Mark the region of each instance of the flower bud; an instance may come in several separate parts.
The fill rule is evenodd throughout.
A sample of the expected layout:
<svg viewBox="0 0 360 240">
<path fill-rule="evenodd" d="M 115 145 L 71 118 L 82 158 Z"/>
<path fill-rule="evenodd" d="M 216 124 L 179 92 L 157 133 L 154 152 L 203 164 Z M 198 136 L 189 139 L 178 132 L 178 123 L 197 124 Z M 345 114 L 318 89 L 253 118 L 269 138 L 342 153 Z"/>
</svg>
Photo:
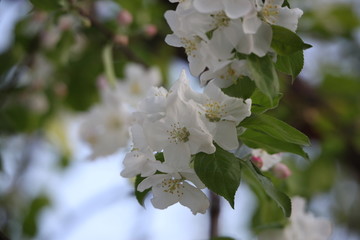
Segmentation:
<svg viewBox="0 0 360 240">
<path fill-rule="evenodd" d="M 252 156 L 251 161 L 260 169 L 263 165 L 263 161 L 261 157 Z"/>
<path fill-rule="evenodd" d="M 149 24 L 144 27 L 144 31 L 146 35 L 146 36 L 151 37 L 155 36 L 157 34 L 158 30 L 156 26 L 152 24 Z"/>
<path fill-rule="evenodd" d="M 131 24 L 133 22 L 133 18 L 132 14 L 128 11 L 126 10 L 122 10 L 122 12 L 121 10 L 117 16 L 117 20 L 119 24 L 123 26 L 127 26 Z"/>
<path fill-rule="evenodd" d="M 129 42 L 129 40 L 128 36 L 124 35 L 116 35 L 114 39 L 114 41 L 115 43 L 123 46 L 127 46 Z"/>
<path fill-rule="evenodd" d="M 277 163 L 272 169 L 272 171 L 277 178 L 284 179 L 288 178 L 292 173 L 288 166 L 282 163 Z"/>
</svg>

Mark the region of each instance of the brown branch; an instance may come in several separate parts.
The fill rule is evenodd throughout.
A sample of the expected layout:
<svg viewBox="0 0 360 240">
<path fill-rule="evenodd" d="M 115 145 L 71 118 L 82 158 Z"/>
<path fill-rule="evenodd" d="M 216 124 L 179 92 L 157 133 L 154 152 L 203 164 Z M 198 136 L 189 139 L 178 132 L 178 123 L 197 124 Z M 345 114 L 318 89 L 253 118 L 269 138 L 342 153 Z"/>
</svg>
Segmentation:
<svg viewBox="0 0 360 240">
<path fill-rule="evenodd" d="M 80 7 L 76 5 L 75 0 L 68 0 L 69 6 L 73 9 L 83 17 L 89 20 L 92 26 L 95 28 L 104 35 L 107 39 L 107 40 L 112 42 L 116 47 L 116 49 L 120 50 L 126 57 L 129 60 L 140 64 L 146 68 L 149 68 L 149 65 L 146 63 L 135 54 L 131 49 L 126 46 L 115 41 L 116 37 L 116 34 L 111 31 L 97 20 L 97 19 Z"/>
<path fill-rule="evenodd" d="M 211 190 L 210 193 L 210 229 L 209 233 L 210 235 L 210 239 L 211 239 L 218 236 L 218 224 L 220 212 L 220 200 L 219 196 L 214 193 Z"/>
</svg>

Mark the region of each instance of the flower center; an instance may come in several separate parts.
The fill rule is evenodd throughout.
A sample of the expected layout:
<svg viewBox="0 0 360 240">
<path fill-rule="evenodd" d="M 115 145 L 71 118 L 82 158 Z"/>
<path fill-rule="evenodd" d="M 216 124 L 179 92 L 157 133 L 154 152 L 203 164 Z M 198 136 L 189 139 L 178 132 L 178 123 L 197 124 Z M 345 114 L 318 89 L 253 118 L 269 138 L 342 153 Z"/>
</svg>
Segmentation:
<svg viewBox="0 0 360 240">
<path fill-rule="evenodd" d="M 185 143 L 185 142 L 189 141 L 190 132 L 188 131 L 186 127 L 180 127 L 179 121 L 178 123 L 172 124 L 171 126 L 172 130 L 167 130 L 167 131 L 169 135 L 168 139 L 169 139 L 171 143 L 174 142 L 176 143 L 181 142 Z"/>
<path fill-rule="evenodd" d="M 214 14 L 211 14 L 211 16 L 214 20 L 214 22 L 213 24 L 215 28 L 226 27 L 229 25 L 230 20 L 231 19 L 227 17 L 224 11 L 221 11 Z"/>
<path fill-rule="evenodd" d="M 189 56 L 196 57 L 196 54 L 193 52 L 197 50 L 197 43 L 195 38 L 195 40 L 191 40 L 183 37 L 181 38 L 180 39 L 181 43 L 182 43 L 185 49 L 186 54 Z"/>
<path fill-rule="evenodd" d="M 141 92 L 141 87 L 139 83 L 137 82 L 135 82 L 131 84 L 130 88 L 130 92 L 135 95 L 140 95 L 142 91 Z"/>
<path fill-rule="evenodd" d="M 172 179 L 164 179 L 161 183 L 161 188 L 162 188 L 164 192 L 172 194 L 177 194 L 178 198 L 179 197 L 182 195 L 183 195 L 182 189 L 184 188 L 183 184 L 182 179 L 176 179 L 170 178 Z"/>
<path fill-rule="evenodd" d="M 107 125 L 105 125 L 109 128 L 107 129 L 120 129 L 122 127 L 123 123 L 119 117 L 115 116 L 111 116 L 111 118 L 110 116 L 107 122 Z"/>
<path fill-rule="evenodd" d="M 268 0 L 261 11 L 261 14 L 263 18 L 267 21 L 272 24 L 275 24 L 277 21 L 277 17 L 279 13 L 279 9 L 278 11 L 279 6 L 272 3 L 275 1 L 271 0 Z"/>
<path fill-rule="evenodd" d="M 221 105 L 219 102 L 210 100 L 207 104 L 204 105 L 206 109 L 205 110 L 205 117 L 211 122 L 216 122 L 220 121 L 223 116 L 226 112 L 225 111 L 226 104 Z"/>
</svg>

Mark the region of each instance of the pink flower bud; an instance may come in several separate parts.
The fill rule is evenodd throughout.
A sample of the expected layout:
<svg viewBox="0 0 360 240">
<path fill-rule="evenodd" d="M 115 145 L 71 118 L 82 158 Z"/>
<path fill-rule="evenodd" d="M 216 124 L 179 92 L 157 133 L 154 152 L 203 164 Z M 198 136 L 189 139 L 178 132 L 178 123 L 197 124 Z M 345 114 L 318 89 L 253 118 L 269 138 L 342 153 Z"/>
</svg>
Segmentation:
<svg viewBox="0 0 360 240">
<path fill-rule="evenodd" d="M 277 178 L 284 179 L 288 178 L 292 173 L 288 166 L 282 163 L 277 163 L 272 169 L 272 171 Z"/>
<path fill-rule="evenodd" d="M 128 11 L 126 10 L 122 10 L 122 12 L 121 10 L 117 16 L 118 23 L 123 26 L 127 26 L 131 24 L 133 22 L 133 18 L 132 14 Z"/>
<path fill-rule="evenodd" d="M 263 161 L 261 157 L 252 156 L 251 161 L 259 168 L 261 168 L 263 165 Z"/>
<path fill-rule="evenodd" d="M 149 24 L 144 27 L 144 31 L 146 35 L 146 36 L 151 37 L 155 36 L 157 34 L 158 30 L 156 26 L 152 24 Z"/>
</svg>

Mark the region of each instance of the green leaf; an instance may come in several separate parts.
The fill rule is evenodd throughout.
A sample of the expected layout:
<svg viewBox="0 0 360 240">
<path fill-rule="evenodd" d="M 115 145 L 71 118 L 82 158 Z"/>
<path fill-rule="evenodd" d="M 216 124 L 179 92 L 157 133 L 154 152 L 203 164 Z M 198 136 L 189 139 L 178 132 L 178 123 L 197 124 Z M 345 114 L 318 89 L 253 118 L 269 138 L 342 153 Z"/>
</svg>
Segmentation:
<svg viewBox="0 0 360 240">
<path fill-rule="evenodd" d="M 295 33 L 288 29 L 280 26 L 274 25 L 272 25 L 273 35 L 271 46 L 279 55 L 290 55 L 296 52 L 310 47 L 312 45 L 306 44 L 305 44 L 301 38 Z"/>
<path fill-rule="evenodd" d="M 151 190 L 151 188 L 149 188 L 141 192 L 137 190 L 138 185 L 146 178 L 144 177 L 139 176 L 141 175 L 137 175 L 135 179 L 135 186 L 134 184 L 135 191 L 135 196 L 137 200 L 141 206 L 144 206 L 144 201 L 146 197 Z"/>
<path fill-rule="evenodd" d="M 116 84 L 116 78 L 114 68 L 112 50 L 113 48 L 111 44 L 110 44 L 106 46 L 105 47 L 103 50 L 102 55 L 105 72 L 106 77 L 110 85 L 114 87 Z"/>
<path fill-rule="evenodd" d="M 275 98 L 279 93 L 279 80 L 275 69 L 274 64 L 269 56 L 261 57 L 251 54 L 248 58 L 248 64 L 252 79 L 254 80 L 256 85 L 262 93 L 263 93 L 270 99 L 271 103 L 274 96 Z"/>
<path fill-rule="evenodd" d="M 284 216 L 289 217 L 290 217 L 291 213 L 291 201 L 289 197 L 285 194 L 276 189 L 270 180 L 262 174 L 260 170 L 259 170 L 253 165 L 251 161 L 240 160 L 240 162 L 243 168 L 261 185 L 267 195 L 277 203 L 278 207 L 280 207 L 283 212 Z"/>
<path fill-rule="evenodd" d="M 309 159 L 307 154 L 302 148 L 302 147 L 296 144 L 292 143 L 285 142 L 268 135 L 264 133 L 256 131 L 251 129 L 247 129 L 243 134 L 239 136 L 239 140 L 240 140 L 246 145 L 251 148 L 260 148 L 265 150 L 270 154 L 282 152 L 287 152 L 296 154 L 305 158 L 305 159 Z"/>
<path fill-rule="evenodd" d="M 260 115 L 254 115 L 243 120 L 240 124 L 243 127 L 269 135 L 277 139 L 287 142 L 307 146 L 311 144 L 307 136 L 293 127 L 282 121 L 269 115 L 262 114 Z"/>
<path fill-rule="evenodd" d="M 304 57 L 303 52 L 302 50 L 294 53 L 288 56 L 284 56 L 278 55 L 276 64 L 275 65 L 276 69 L 280 71 L 281 72 L 288 74 L 292 76 L 292 80 L 294 80 L 299 74 L 303 68 L 304 64 Z"/>
<path fill-rule="evenodd" d="M 223 88 L 222 91 L 226 94 L 232 97 L 236 97 L 245 99 L 250 98 L 255 89 L 255 83 L 250 78 L 246 77 L 242 77 L 234 84 L 227 88 Z"/>
<path fill-rule="evenodd" d="M 252 102 L 251 112 L 254 114 L 259 114 L 264 112 L 270 109 L 277 107 L 279 102 L 282 97 L 282 94 L 279 94 L 270 100 L 267 96 L 257 89 L 256 89 L 251 96 Z"/>
<path fill-rule="evenodd" d="M 59 2 L 56 0 L 30 0 L 30 1 L 34 6 L 36 8 L 43 10 L 52 11 L 50 10 L 55 10 L 59 8 L 60 8 Z"/>
<path fill-rule="evenodd" d="M 194 168 L 196 173 L 204 184 L 211 190 L 217 194 L 224 197 L 228 201 L 230 205 L 234 208 L 234 200 L 235 194 L 240 184 L 241 176 L 241 168 L 239 160 L 231 153 L 222 149 L 221 147 L 217 146 L 215 153 L 211 154 L 199 153 L 195 155 L 194 162 Z"/>
<path fill-rule="evenodd" d="M 283 2 L 282 7 L 286 7 L 291 8 L 289 2 L 287 0 L 283 0 L 285 1 Z"/>
<path fill-rule="evenodd" d="M 51 202 L 50 201 L 48 197 L 44 195 L 41 195 L 32 200 L 29 206 L 28 211 L 25 215 L 23 222 L 22 230 L 24 235 L 31 238 L 36 236 L 38 231 L 38 217 L 41 212 L 45 207 L 49 206 Z"/>
</svg>

